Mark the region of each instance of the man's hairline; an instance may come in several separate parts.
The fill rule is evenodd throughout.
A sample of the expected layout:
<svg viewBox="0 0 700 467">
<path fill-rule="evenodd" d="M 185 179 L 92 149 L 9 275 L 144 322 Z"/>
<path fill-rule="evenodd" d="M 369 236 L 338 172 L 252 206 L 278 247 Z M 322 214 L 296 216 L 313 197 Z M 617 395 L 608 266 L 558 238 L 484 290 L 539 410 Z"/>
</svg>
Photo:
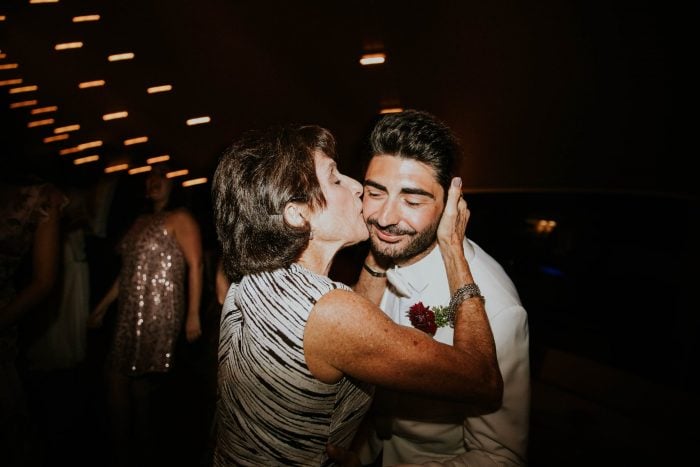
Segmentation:
<svg viewBox="0 0 700 467">
<path fill-rule="evenodd" d="M 433 166 L 414 157 L 405 155 L 401 153 L 373 153 L 369 159 L 365 172 L 365 176 L 369 166 L 374 158 L 379 157 L 393 157 L 401 159 L 410 160 L 414 161 L 423 165 L 429 168 L 432 172 L 434 181 L 443 188 L 443 203 L 447 203 L 447 197 L 448 187 L 443 186 L 439 179 L 437 170 Z M 455 176 L 451 174 L 450 179 Z M 363 179 L 363 183 L 367 179 Z"/>
</svg>

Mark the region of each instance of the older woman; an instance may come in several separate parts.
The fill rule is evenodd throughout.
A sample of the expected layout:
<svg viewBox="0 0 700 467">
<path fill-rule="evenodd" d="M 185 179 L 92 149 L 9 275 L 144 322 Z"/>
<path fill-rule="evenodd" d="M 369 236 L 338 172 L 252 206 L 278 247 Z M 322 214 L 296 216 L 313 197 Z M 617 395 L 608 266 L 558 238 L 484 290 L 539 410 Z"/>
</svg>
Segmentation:
<svg viewBox="0 0 700 467">
<path fill-rule="evenodd" d="M 447 266 L 453 298 L 455 338 L 453 347 L 442 344 L 417 329 L 396 325 L 371 302 L 326 275 L 338 250 L 369 238 L 362 216 L 361 184 L 339 172 L 335 160 L 335 140 L 327 130 L 316 126 L 274 128 L 245 136 L 225 151 L 215 173 L 213 187 L 217 233 L 222 245 L 224 268 L 233 282 L 223 308 L 220 341 L 219 393 L 219 432 L 214 465 L 329 465 L 326 444 L 347 448 L 371 400 L 374 385 L 468 402 L 484 402 L 495 407 L 500 403 L 502 384 L 489 325 L 461 247 L 469 211 L 460 195 L 461 181 L 454 179 L 438 232 L 438 241 Z"/>
</svg>

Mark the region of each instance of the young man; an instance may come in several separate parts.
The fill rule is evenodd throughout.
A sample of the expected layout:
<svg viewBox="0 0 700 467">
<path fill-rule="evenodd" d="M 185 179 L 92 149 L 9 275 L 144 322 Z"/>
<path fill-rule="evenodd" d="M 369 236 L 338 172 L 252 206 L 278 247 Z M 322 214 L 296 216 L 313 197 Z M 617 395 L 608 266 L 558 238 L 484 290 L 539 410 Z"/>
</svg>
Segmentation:
<svg viewBox="0 0 700 467">
<path fill-rule="evenodd" d="M 363 212 L 370 233 L 371 249 L 355 289 L 378 303 L 384 312 L 399 324 L 412 326 L 410 310 L 419 302 L 437 312 L 435 327 L 430 322 L 424 327 L 429 331 L 435 330 L 434 339 L 452 344 L 453 331 L 440 308 L 449 305 L 450 297 L 444 264 L 436 243 L 436 231 L 443 209 L 455 159 L 458 155 L 458 145 L 450 130 L 431 114 L 408 110 L 383 117 L 374 128 L 370 137 L 371 155 L 364 181 Z M 528 436 L 530 392 L 529 345 L 527 315 L 521 304 L 515 286 L 499 264 L 470 239 L 464 238 L 464 249 L 476 283 L 485 299 L 486 310 L 494 337 L 504 388 L 502 405 L 495 413 L 479 407 L 466 407 L 443 401 L 381 391 L 377 394 L 373 433 L 360 451 L 362 462 L 369 463 L 382 450 L 382 464 L 438 462 L 450 466 L 525 465 Z"/>
</svg>

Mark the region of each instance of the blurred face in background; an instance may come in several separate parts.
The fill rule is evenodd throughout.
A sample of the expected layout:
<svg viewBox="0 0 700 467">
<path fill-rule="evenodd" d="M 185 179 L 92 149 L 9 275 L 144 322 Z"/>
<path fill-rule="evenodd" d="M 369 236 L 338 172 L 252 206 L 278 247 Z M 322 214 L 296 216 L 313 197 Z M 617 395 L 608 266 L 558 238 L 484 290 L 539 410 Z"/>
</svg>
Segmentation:
<svg viewBox="0 0 700 467">
<path fill-rule="evenodd" d="M 146 181 L 146 197 L 155 204 L 164 204 L 168 201 L 172 188 L 172 181 L 166 177 L 164 171 L 158 170 L 154 170 L 148 174 Z"/>
</svg>

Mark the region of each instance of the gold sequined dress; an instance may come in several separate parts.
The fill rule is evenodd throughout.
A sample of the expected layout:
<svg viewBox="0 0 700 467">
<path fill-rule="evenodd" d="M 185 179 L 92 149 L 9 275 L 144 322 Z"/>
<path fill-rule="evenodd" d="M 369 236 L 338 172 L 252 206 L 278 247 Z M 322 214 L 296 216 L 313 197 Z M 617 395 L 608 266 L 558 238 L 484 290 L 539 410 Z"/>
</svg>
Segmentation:
<svg viewBox="0 0 700 467">
<path fill-rule="evenodd" d="M 172 368 L 174 348 L 184 320 L 184 292 L 185 260 L 175 238 L 167 232 L 164 222 L 168 213 L 158 213 L 140 217 L 126 235 L 121 245 L 122 267 L 120 274 L 117 321 L 111 350 L 108 359 L 108 365 L 126 375 L 135 376 L 156 372 L 167 372 Z"/>
</svg>

